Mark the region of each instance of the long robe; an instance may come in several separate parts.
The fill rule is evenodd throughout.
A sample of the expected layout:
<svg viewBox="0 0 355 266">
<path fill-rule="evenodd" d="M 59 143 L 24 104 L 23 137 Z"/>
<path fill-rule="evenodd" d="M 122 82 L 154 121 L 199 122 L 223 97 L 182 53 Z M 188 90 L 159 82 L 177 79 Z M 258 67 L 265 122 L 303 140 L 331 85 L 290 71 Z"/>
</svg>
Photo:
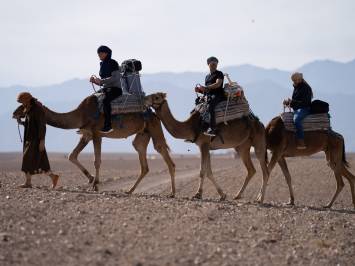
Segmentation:
<svg viewBox="0 0 355 266">
<path fill-rule="evenodd" d="M 39 152 L 39 146 L 40 140 L 45 139 L 46 131 L 46 127 L 45 114 L 41 104 L 33 99 L 30 109 L 26 112 L 24 127 L 25 127 L 24 134 L 23 157 L 22 166 L 21 170 L 27 174 L 31 174 L 31 175 L 50 171 L 50 166 L 46 150 Z"/>
</svg>

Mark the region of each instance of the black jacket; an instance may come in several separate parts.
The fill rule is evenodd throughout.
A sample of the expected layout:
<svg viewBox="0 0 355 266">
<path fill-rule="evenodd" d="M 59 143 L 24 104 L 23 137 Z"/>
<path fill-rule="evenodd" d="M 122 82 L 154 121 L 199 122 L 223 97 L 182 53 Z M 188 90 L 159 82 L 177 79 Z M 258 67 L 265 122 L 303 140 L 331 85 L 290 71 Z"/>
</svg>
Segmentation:
<svg viewBox="0 0 355 266">
<path fill-rule="evenodd" d="M 307 82 L 304 81 L 295 86 L 294 84 L 294 89 L 290 106 L 295 110 L 302 108 L 310 107 L 312 102 L 313 94 L 312 89 Z"/>
<path fill-rule="evenodd" d="M 112 76 L 112 72 L 119 70 L 119 66 L 117 62 L 115 60 L 108 56 L 104 61 L 100 62 L 100 70 L 99 74 L 102 80 L 103 79 L 104 79 Z"/>
</svg>

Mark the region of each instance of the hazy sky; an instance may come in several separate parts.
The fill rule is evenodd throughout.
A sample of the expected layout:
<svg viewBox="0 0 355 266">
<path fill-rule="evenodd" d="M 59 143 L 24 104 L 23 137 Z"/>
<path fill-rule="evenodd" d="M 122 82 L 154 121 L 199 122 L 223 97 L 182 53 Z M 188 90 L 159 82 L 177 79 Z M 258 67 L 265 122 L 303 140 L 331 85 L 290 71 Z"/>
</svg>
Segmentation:
<svg viewBox="0 0 355 266">
<path fill-rule="evenodd" d="M 119 61 L 129 58 L 137 58 L 143 61 L 143 73 L 169 71 L 206 70 L 205 58 L 213 54 L 219 58 L 222 66 L 250 63 L 261 66 L 291 70 L 307 62 L 317 59 L 331 59 L 341 61 L 349 61 L 355 58 L 355 0 L 267 0 L 230 1 L 190 0 L 152 0 L 74 1 L 64 0 L 60 1 L 40 0 L 23 1 L 13 0 L 9 1 L 1 0 L 0 30 L 1 34 L 0 47 L 2 54 L 2 62 L 0 66 L 0 86 L 19 84 L 30 85 L 41 85 L 54 83 L 77 77 L 82 78 L 98 72 L 98 61 L 95 48 L 104 43 L 113 49 L 113 57 Z"/>
</svg>

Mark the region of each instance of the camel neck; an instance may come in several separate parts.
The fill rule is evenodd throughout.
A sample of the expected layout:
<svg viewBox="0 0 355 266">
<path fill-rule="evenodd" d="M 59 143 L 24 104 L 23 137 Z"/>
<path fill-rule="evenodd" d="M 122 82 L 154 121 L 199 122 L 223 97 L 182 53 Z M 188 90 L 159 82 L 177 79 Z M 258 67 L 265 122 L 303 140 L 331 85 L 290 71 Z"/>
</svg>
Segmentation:
<svg viewBox="0 0 355 266">
<path fill-rule="evenodd" d="M 64 113 L 59 113 L 55 112 L 44 106 L 43 105 L 44 112 L 45 110 L 45 115 L 47 124 L 52 126 L 55 127 L 65 129 L 74 129 L 79 128 L 83 126 L 83 123 L 80 115 L 80 111 L 78 108 L 70 112 Z"/>
<path fill-rule="evenodd" d="M 182 122 L 175 119 L 171 112 L 171 111 L 167 102 L 164 102 L 161 106 L 156 112 L 158 116 L 161 120 L 168 131 L 173 137 L 181 139 L 192 139 L 195 137 L 194 128 L 194 123 L 198 121 L 195 121 L 194 116 L 192 116 L 185 121 Z"/>
</svg>

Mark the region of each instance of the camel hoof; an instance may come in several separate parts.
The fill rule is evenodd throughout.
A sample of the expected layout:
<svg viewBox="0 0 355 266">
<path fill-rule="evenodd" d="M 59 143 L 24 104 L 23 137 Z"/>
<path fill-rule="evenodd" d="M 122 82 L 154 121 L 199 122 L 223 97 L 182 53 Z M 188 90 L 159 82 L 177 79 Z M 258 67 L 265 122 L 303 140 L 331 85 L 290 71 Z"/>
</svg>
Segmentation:
<svg viewBox="0 0 355 266">
<path fill-rule="evenodd" d="M 88 184 L 91 184 L 94 180 L 95 178 L 94 177 L 90 175 L 89 177 L 88 175 Z"/>
<path fill-rule="evenodd" d="M 294 204 L 295 206 L 294 201 L 290 201 L 285 204 L 288 206 L 294 206 Z"/>
<path fill-rule="evenodd" d="M 59 175 L 54 175 L 52 179 L 52 185 L 51 189 L 54 190 L 56 187 L 59 179 Z"/>
<path fill-rule="evenodd" d="M 98 183 L 96 183 L 94 182 L 92 186 L 92 191 L 98 192 L 99 191 L 98 187 Z"/>
<path fill-rule="evenodd" d="M 332 205 L 328 204 L 328 205 L 323 206 L 323 208 L 328 209 L 330 209 Z"/>
<path fill-rule="evenodd" d="M 195 194 L 192 198 L 192 200 L 201 200 L 202 198 L 201 192 L 200 194 L 199 192 Z"/>
<path fill-rule="evenodd" d="M 243 197 L 239 194 L 237 195 L 232 199 L 237 200 L 238 200 L 242 198 Z"/>
<path fill-rule="evenodd" d="M 20 185 L 19 184 L 18 188 L 32 188 L 32 185 L 30 184 L 25 184 L 27 183 Z"/>
<path fill-rule="evenodd" d="M 175 193 L 171 193 L 166 197 L 171 198 L 175 198 Z"/>
<path fill-rule="evenodd" d="M 227 195 L 223 193 L 224 194 L 220 197 L 220 201 L 225 201 L 227 197 Z"/>
<path fill-rule="evenodd" d="M 133 191 L 129 190 L 124 192 L 124 193 L 128 195 L 131 195 Z"/>
</svg>

